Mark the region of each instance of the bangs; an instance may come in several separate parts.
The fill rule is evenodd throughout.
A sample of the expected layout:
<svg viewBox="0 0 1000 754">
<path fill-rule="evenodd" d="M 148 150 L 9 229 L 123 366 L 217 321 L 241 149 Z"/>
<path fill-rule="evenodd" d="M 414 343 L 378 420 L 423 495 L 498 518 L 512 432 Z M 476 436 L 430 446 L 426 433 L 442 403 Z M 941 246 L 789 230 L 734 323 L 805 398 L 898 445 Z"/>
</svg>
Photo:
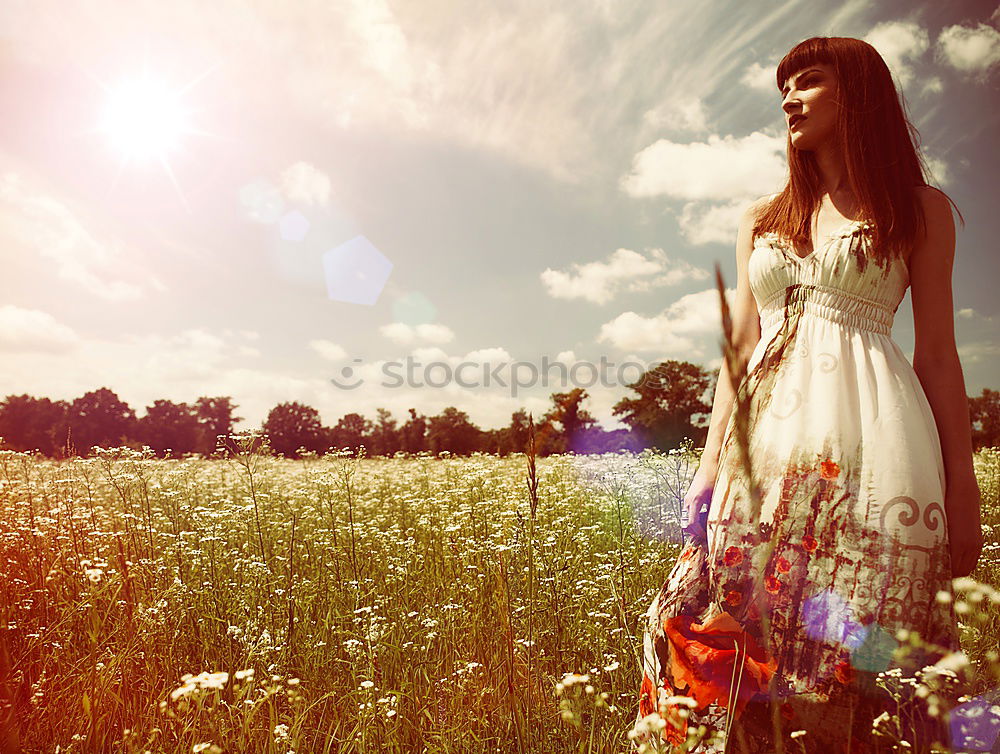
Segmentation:
<svg viewBox="0 0 1000 754">
<path fill-rule="evenodd" d="M 788 78 L 803 69 L 815 64 L 835 65 L 835 59 L 826 38 L 818 37 L 812 37 L 800 43 L 790 50 L 777 66 L 776 75 L 776 85 L 780 92 Z"/>
</svg>

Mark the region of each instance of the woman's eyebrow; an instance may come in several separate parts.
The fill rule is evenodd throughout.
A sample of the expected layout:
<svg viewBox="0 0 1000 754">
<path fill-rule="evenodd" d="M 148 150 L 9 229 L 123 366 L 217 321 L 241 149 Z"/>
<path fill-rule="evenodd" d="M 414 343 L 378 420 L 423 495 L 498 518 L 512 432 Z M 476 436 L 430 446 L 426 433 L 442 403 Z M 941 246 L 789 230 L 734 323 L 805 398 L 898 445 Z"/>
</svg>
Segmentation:
<svg viewBox="0 0 1000 754">
<path fill-rule="evenodd" d="M 808 74 L 815 72 L 823 73 L 817 68 L 811 68 L 797 75 L 796 80 L 803 78 Z M 786 86 L 782 88 L 781 92 L 784 93 L 788 90 L 787 84 Z"/>
</svg>

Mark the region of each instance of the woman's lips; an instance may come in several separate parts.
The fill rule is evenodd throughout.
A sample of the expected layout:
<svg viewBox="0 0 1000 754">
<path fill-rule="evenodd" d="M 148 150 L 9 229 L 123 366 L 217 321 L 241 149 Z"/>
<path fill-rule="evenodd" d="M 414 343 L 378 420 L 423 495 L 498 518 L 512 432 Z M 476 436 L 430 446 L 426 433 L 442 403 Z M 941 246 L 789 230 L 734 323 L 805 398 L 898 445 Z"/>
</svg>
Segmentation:
<svg viewBox="0 0 1000 754">
<path fill-rule="evenodd" d="M 807 118 L 804 116 L 794 116 L 790 121 L 789 128 L 793 129 Z"/>
</svg>

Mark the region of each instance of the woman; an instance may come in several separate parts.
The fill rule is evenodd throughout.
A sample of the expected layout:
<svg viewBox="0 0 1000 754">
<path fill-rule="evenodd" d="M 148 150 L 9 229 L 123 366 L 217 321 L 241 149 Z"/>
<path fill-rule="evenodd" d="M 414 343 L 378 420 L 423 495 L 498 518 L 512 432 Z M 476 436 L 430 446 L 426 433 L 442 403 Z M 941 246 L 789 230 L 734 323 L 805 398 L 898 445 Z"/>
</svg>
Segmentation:
<svg viewBox="0 0 1000 754">
<path fill-rule="evenodd" d="M 876 752 L 872 723 L 890 702 L 875 684 L 879 673 L 896 666 L 912 673 L 960 648 L 956 616 L 949 600 L 952 577 L 970 575 L 982 548 L 979 491 L 973 469 L 970 422 L 964 380 L 954 341 L 950 282 L 956 235 L 947 196 L 928 185 L 891 73 L 875 49 L 859 39 L 815 37 L 797 44 L 778 65 L 776 79 L 788 128 L 789 179 L 782 192 L 759 200 L 746 210 L 738 231 L 733 343 L 745 362 L 746 428 L 740 433 L 733 408 L 735 390 L 723 363 L 703 457 L 684 503 L 693 539 L 682 552 L 648 613 L 638 720 L 657 711 L 668 721 L 659 738 L 677 744 L 702 723 L 719 734 L 693 751 L 742 752 L 772 752 L 778 727 L 786 751 Z M 916 341 L 912 367 L 890 335 L 894 314 L 909 285 L 912 294 Z M 906 734 L 915 752 L 948 735 L 932 714 L 917 714 Z M 901 629 L 923 640 L 908 652 L 893 652 L 903 642 Z M 757 496 L 751 495 L 739 443 L 744 441 Z"/>
</svg>

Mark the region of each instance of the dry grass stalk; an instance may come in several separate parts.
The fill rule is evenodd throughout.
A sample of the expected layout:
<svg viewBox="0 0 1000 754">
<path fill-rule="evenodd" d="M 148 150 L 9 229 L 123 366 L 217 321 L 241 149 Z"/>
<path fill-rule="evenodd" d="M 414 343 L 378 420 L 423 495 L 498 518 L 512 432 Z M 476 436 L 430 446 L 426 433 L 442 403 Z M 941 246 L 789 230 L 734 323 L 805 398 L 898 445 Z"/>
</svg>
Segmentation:
<svg viewBox="0 0 1000 754">
<path fill-rule="evenodd" d="M 5 619 L 0 627 L 0 754 L 19 754 L 21 750 L 17 720 L 15 692 L 16 686 L 11 658 L 8 650 L 7 633 L 7 624 Z"/>
<path fill-rule="evenodd" d="M 526 479 L 529 496 L 530 510 L 528 546 L 529 575 L 528 594 L 528 642 L 526 647 L 527 655 L 527 669 L 529 685 L 532 681 L 531 666 L 533 643 L 533 629 L 535 568 L 533 544 L 535 536 L 535 524 L 538 501 L 537 489 L 538 485 L 536 462 L 535 427 L 533 420 L 533 415 L 529 413 L 529 420 L 527 442 L 527 461 L 528 471 Z M 531 704 L 527 710 L 527 729 L 531 731 Z"/>
<path fill-rule="evenodd" d="M 763 501 L 753 467 L 750 450 L 749 423 L 751 398 L 747 375 L 747 357 L 738 349 L 733 340 L 732 320 L 725 294 L 725 287 L 720 267 L 716 262 L 715 267 L 716 284 L 719 293 L 723 334 L 722 347 L 727 374 L 734 389 L 734 435 L 739 453 L 740 466 L 746 477 L 751 503 L 750 520 L 759 520 Z M 773 675 L 769 683 L 769 703 L 774 731 L 776 754 L 784 754 L 781 732 L 780 713 Z M 759 609 L 765 651 L 768 658 L 774 657 L 770 634 L 770 623 L 767 608 Z M 763 586 L 764 568 L 754 575 L 750 603 L 756 602 L 759 596 L 764 597 Z M 774 531 L 769 541 L 764 544 L 763 562 L 767 562 L 773 553 L 779 533 Z M 728 708 L 727 730 L 730 729 L 735 701 L 731 692 Z"/>
</svg>

